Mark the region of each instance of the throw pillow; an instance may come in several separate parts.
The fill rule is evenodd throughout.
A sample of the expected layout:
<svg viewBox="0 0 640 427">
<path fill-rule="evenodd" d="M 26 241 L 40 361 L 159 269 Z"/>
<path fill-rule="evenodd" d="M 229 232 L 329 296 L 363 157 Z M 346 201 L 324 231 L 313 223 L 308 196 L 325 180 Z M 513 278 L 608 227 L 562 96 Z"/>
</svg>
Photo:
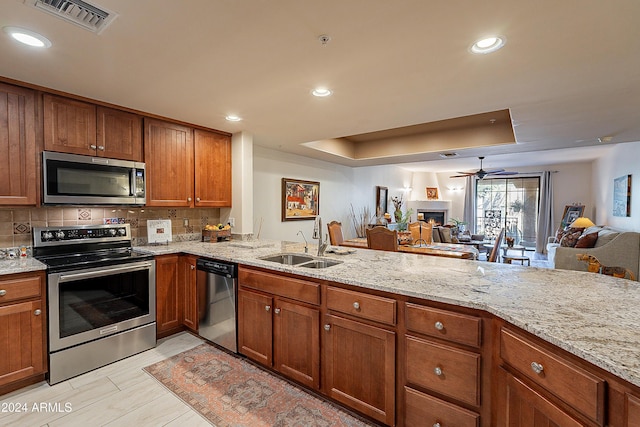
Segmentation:
<svg viewBox="0 0 640 427">
<path fill-rule="evenodd" d="M 564 234 L 560 242 L 560 247 L 575 247 L 576 244 L 584 229 L 585 228 L 569 228 Z"/>
<path fill-rule="evenodd" d="M 575 248 L 593 248 L 598 238 L 598 231 L 590 233 L 581 235 L 578 239 L 575 245 Z"/>
<path fill-rule="evenodd" d="M 563 227 L 559 227 L 556 232 L 555 238 L 555 242 L 558 243 L 561 241 L 563 236 L 565 232 L 565 230 Z"/>
</svg>

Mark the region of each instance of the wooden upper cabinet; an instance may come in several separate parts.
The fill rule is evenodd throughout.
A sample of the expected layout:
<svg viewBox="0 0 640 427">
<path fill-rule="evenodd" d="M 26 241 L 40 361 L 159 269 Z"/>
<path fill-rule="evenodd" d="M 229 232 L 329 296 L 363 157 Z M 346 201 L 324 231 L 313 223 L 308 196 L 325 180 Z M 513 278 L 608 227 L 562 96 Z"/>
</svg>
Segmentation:
<svg viewBox="0 0 640 427">
<path fill-rule="evenodd" d="M 32 90 L 0 83 L 0 205 L 36 205 L 36 176 L 35 95 Z"/>
<path fill-rule="evenodd" d="M 92 104 L 47 94 L 43 95 L 44 106 L 44 150 L 84 155 L 96 155 L 96 106 Z"/>
<path fill-rule="evenodd" d="M 97 155 L 103 157 L 129 160 L 143 162 L 142 133 L 142 120 L 141 116 L 123 111 L 104 107 L 97 107 Z"/>
<path fill-rule="evenodd" d="M 231 140 L 229 136 L 207 131 L 196 129 L 194 133 L 195 165 L 195 207 L 231 207 L 231 190 L 232 186 L 231 167 Z"/>
<path fill-rule="evenodd" d="M 143 161 L 142 140 L 142 118 L 136 114 L 66 98 L 45 94 L 43 98 L 44 104 L 44 150 L 136 161 Z"/>
<path fill-rule="evenodd" d="M 147 206 L 168 207 L 194 207 L 193 195 L 194 175 L 193 132 L 191 128 L 172 123 L 149 118 L 144 118 L 145 133 L 144 154 L 146 164 L 147 182 Z"/>
</svg>

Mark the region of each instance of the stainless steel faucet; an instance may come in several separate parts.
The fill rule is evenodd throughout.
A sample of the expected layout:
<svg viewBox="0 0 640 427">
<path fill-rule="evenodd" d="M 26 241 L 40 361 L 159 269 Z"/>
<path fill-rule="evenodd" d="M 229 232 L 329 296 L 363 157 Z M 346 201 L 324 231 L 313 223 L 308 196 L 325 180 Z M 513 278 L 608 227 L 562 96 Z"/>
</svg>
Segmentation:
<svg viewBox="0 0 640 427">
<path fill-rule="evenodd" d="M 320 216 L 316 216 L 316 221 L 315 219 L 313 234 L 312 238 L 318 239 L 318 250 L 317 255 L 320 256 L 324 255 L 324 253 L 328 246 L 328 243 L 323 243 L 322 234 L 322 221 Z"/>
<path fill-rule="evenodd" d="M 308 244 L 306 239 L 302 231 L 303 230 L 299 230 L 297 234 L 302 236 L 305 242 L 305 249 L 304 247 L 305 253 L 308 253 Z"/>
</svg>

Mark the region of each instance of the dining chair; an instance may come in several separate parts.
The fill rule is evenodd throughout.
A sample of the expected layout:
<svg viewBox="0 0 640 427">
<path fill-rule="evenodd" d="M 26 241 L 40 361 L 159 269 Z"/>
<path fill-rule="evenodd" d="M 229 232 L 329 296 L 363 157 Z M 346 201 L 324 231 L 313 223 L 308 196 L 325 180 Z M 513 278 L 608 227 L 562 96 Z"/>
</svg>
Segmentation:
<svg viewBox="0 0 640 427">
<path fill-rule="evenodd" d="M 336 246 L 341 245 L 344 240 L 341 225 L 341 223 L 337 221 L 330 221 L 327 225 L 330 242 L 331 245 Z"/>
<path fill-rule="evenodd" d="M 432 225 L 423 221 L 417 221 L 408 225 L 408 228 L 411 233 L 413 244 L 423 243 L 428 245 L 432 243 Z M 420 242 L 421 238 L 424 242 Z"/>
<path fill-rule="evenodd" d="M 390 230 L 385 227 L 374 227 L 366 230 L 367 240 L 367 245 L 369 249 L 372 249 L 388 251 L 398 251 L 398 235 L 396 230 Z"/>
<path fill-rule="evenodd" d="M 487 259 L 488 262 L 497 262 L 499 257 L 500 248 L 503 238 L 504 238 L 505 230 L 506 229 L 502 228 L 498 236 L 490 253 L 490 254 Z"/>
</svg>

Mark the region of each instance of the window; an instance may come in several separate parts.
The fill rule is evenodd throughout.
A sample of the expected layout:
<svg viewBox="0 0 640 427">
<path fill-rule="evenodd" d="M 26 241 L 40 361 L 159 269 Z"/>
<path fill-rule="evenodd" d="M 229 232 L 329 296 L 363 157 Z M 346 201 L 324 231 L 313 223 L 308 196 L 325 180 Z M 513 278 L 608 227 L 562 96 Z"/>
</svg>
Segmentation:
<svg viewBox="0 0 640 427">
<path fill-rule="evenodd" d="M 535 246 L 539 205 L 539 193 L 540 181 L 539 177 L 528 177 L 524 178 L 487 178 L 476 181 L 476 229 L 478 233 L 484 234 L 486 239 L 494 239 L 499 233 L 501 229 L 505 227 L 505 237 L 513 237 L 515 245 L 530 246 Z"/>
</svg>

